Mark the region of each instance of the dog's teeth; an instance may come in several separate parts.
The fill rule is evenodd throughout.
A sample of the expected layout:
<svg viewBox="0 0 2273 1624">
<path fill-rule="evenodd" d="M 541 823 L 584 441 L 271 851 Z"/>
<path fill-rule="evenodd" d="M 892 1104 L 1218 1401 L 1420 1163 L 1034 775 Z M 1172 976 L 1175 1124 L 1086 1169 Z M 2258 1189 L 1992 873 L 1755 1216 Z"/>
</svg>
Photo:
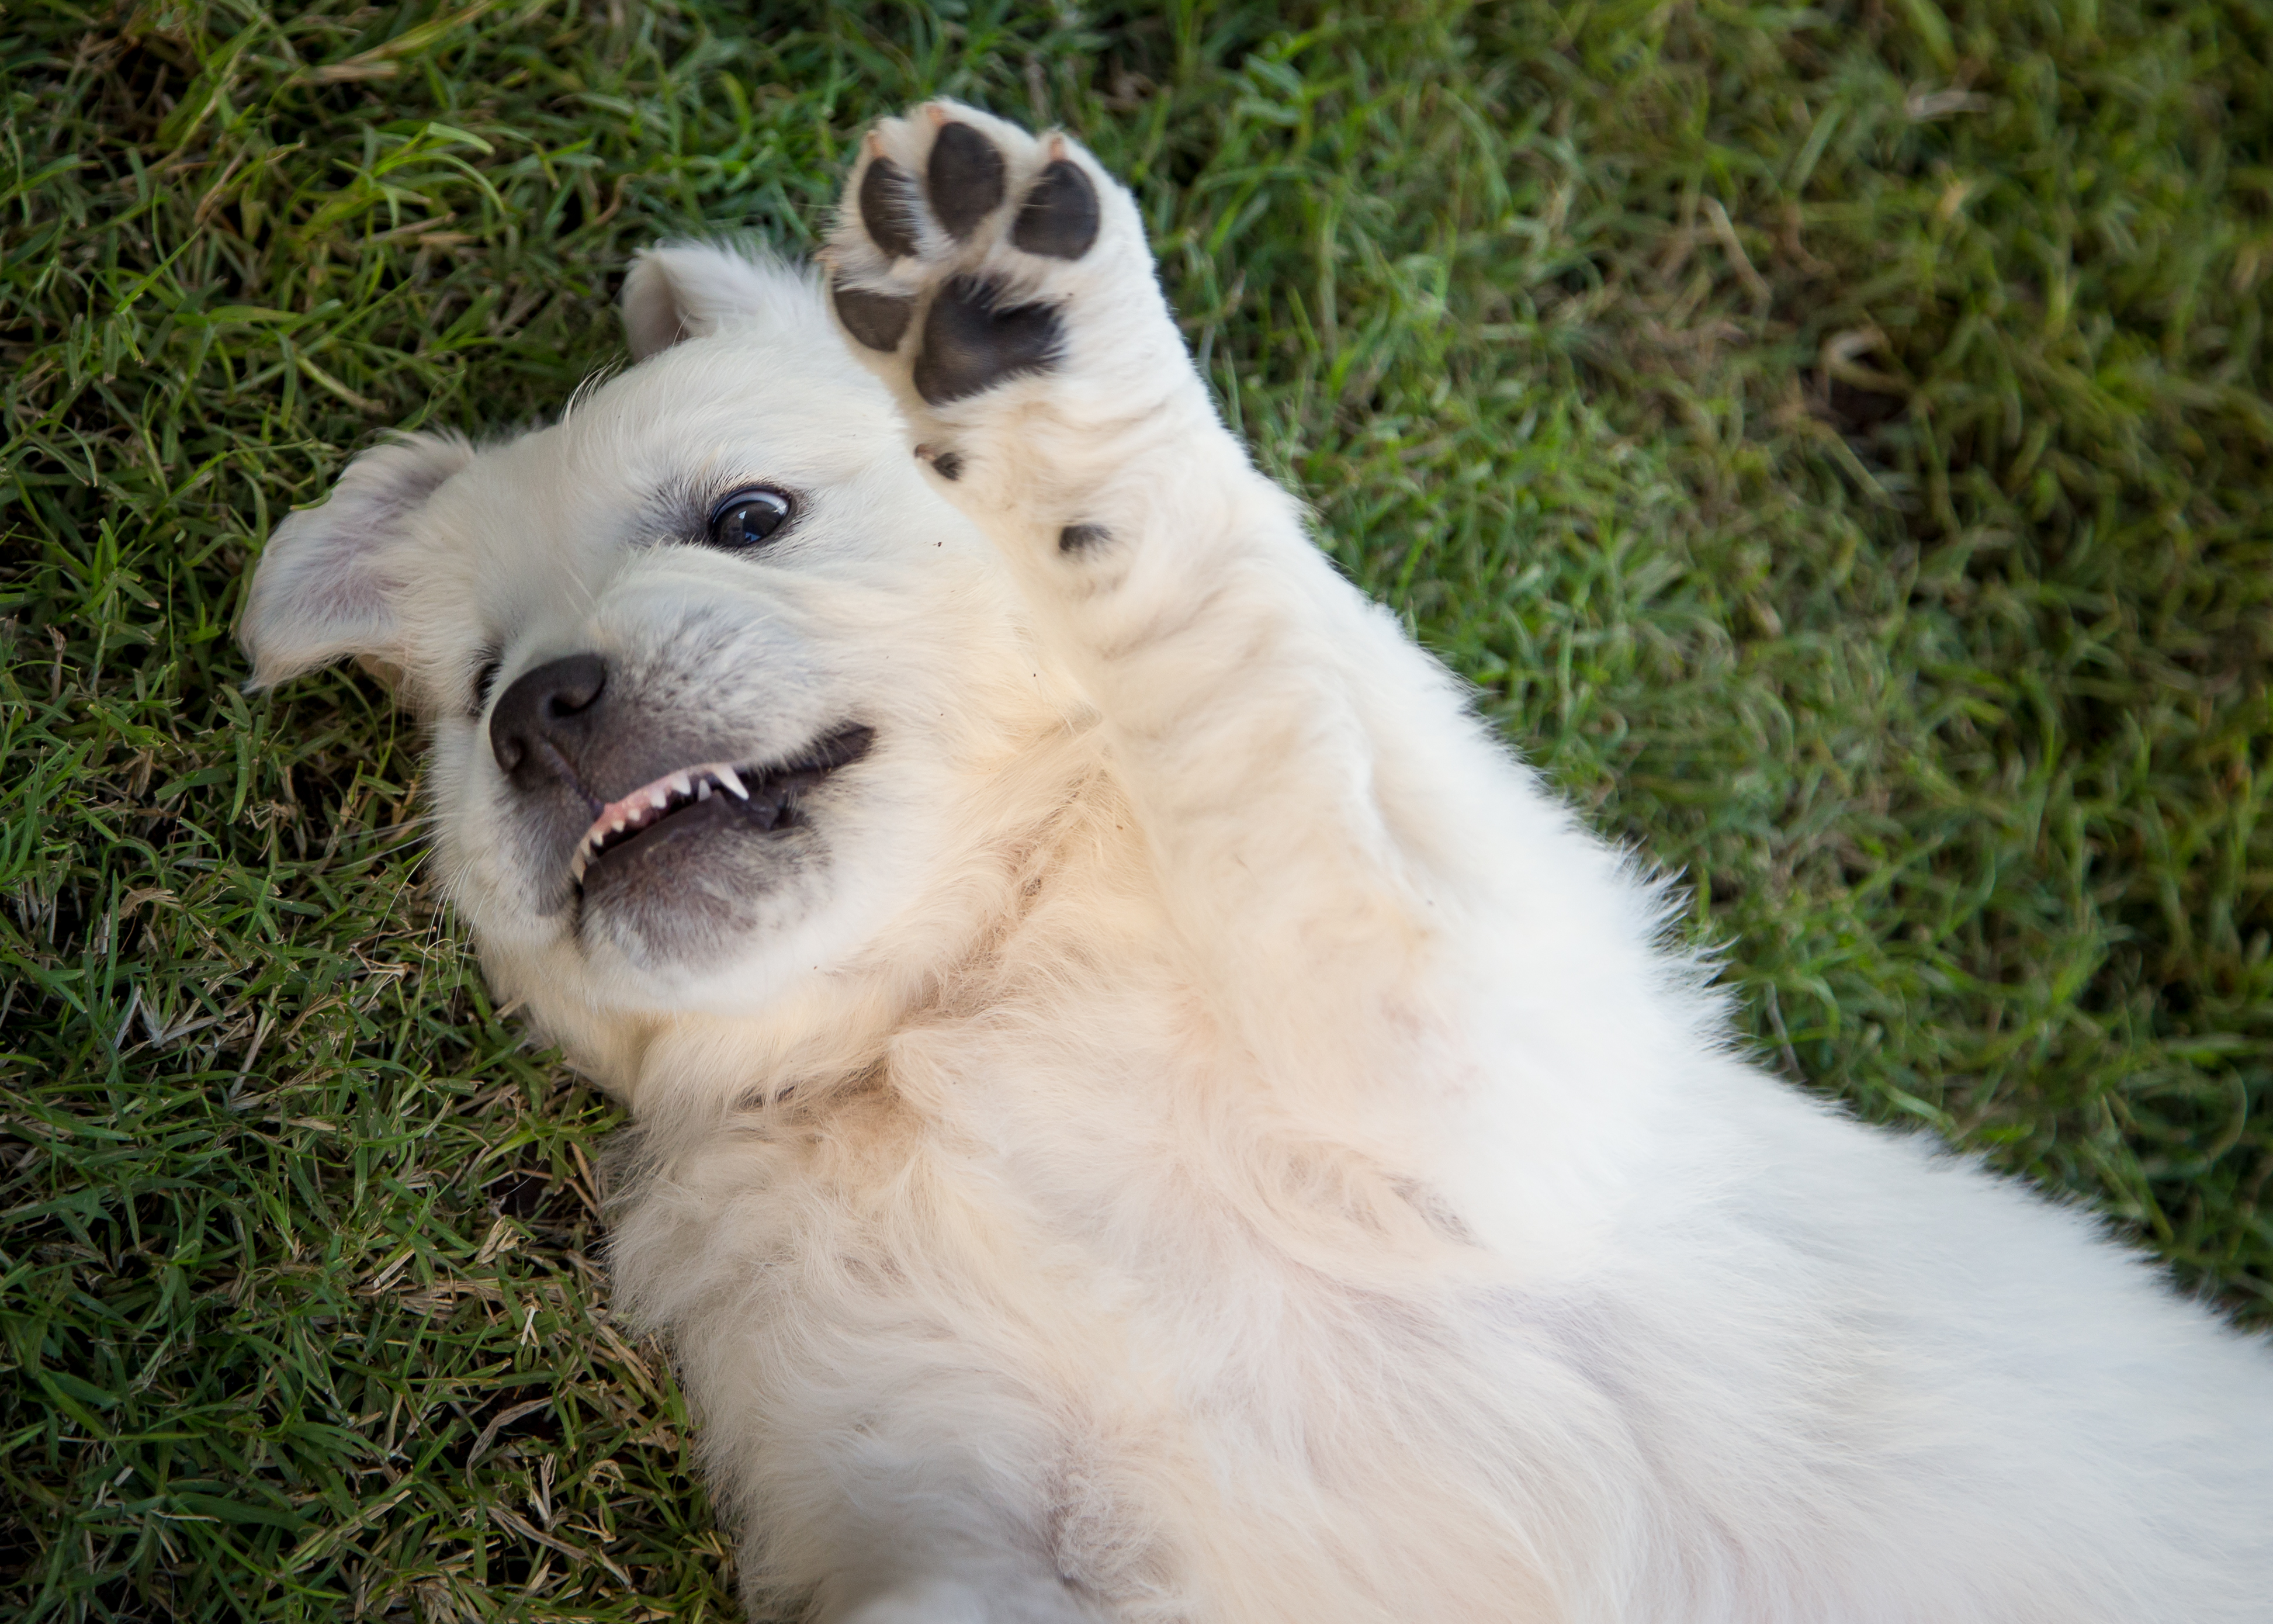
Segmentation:
<svg viewBox="0 0 2273 1624">
<path fill-rule="evenodd" d="M 739 799 L 747 801 L 748 793 L 732 767 L 721 767 L 716 770 L 716 777 L 724 788 Z"/>
<path fill-rule="evenodd" d="M 707 777 L 697 783 L 695 789 L 695 799 L 699 801 L 706 801 L 711 796 L 713 787 L 712 781 Z"/>
<path fill-rule="evenodd" d="M 671 789 L 678 794 L 683 797 L 694 793 L 689 773 L 682 771 L 673 776 L 670 782 Z"/>
<path fill-rule="evenodd" d="M 659 786 L 649 791 L 648 797 L 650 807 L 655 810 L 661 811 L 668 808 L 670 798 L 670 791 L 668 786 Z"/>
<path fill-rule="evenodd" d="M 588 865 L 588 857 L 585 852 L 580 849 L 572 861 L 571 868 L 572 882 L 581 883 Z"/>
<path fill-rule="evenodd" d="M 619 832 L 625 829 L 628 821 L 626 817 L 619 815 L 612 818 L 609 833 Z"/>
</svg>

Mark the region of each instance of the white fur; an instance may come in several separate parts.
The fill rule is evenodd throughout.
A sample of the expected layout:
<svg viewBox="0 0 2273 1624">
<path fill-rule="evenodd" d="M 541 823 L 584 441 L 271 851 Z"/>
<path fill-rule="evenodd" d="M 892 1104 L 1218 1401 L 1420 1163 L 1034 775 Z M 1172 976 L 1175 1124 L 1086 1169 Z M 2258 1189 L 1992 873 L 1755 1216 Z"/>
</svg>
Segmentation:
<svg viewBox="0 0 2273 1624">
<path fill-rule="evenodd" d="M 989 228 L 885 262 L 848 213 L 829 256 L 853 285 L 922 294 L 956 268 L 1003 275 L 1067 314 L 1060 366 L 934 411 L 908 387 L 905 354 L 847 359 L 811 281 L 750 258 L 685 246 L 643 258 L 626 297 L 640 364 L 550 427 L 468 456 L 431 440 L 359 460 L 330 504 L 279 527 L 246 622 L 263 682 L 341 653 L 383 658 L 432 722 L 442 862 L 496 982 L 634 1111 L 611 1243 L 620 1306 L 671 1335 L 752 1602 L 869 1624 L 1025 1620 L 1737 1624 L 2202 1624 L 2273 1617 L 2273 1366 L 2083 1214 L 1776 1085 L 1733 1052 L 1718 1001 L 1658 937 L 1666 899 L 1575 822 L 1469 715 L 1457 683 L 1334 574 L 1216 418 L 1155 288 L 1130 201 L 1074 147 L 1105 200 L 1099 244 L 1076 262 L 1035 260 Z M 784 889 L 761 927 L 667 962 L 573 936 L 532 905 L 513 801 L 464 695 L 489 649 L 511 675 L 561 653 L 600 649 L 628 682 L 685 679 L 686 705 L 758 753 L 858 714 L 879 742 L 817 805 L 829 859 Z M 746 477 L 806 493 L 797 526 L 754 559 L 655 542 L 656 491 Z M 936 115 L 884 124 L 866 148 L 919 174 Z M 1014 199 L 1049 152 L 1012 126 L 956 108 L 1009 154 Z M 1069 553 L 1055 539 L 1069 523 L 1106 525 L 1110 542 Z M 963 457 L 952 483 L 908 451 Z"/>
</svg>

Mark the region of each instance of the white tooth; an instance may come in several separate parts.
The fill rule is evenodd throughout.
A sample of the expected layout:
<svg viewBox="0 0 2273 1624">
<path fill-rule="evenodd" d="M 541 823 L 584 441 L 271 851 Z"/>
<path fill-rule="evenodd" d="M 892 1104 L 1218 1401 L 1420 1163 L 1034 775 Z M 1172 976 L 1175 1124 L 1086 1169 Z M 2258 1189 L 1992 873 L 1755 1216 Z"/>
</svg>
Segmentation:
<svg viewBox="0 0 2273 1624">
<path fill-rule="evenodd" d="M 723 766 L 715 770 L 717 778 L 723 786 L 738 799 L 748 800 L 748 793 L 735 771 L 730 766 Z"/>
<path fill-rule="evenodd" d="M 571 864 L 572 881 L 581 882 L 588 865 L 588 857 L 581 849 L 576 854 Z"/>
<path fill-rule="evenodd" d="M 683 771 L 675 774 L 670 781 L 671 787 L 678 795 L 686 796 L 694 793 L 689 774 Z"/>
<path fill-rule="evenodd" d="M 698 801 L 707 801 L 711 795 L 713 787 L 711 780 L 707 777 L 697 784 L 695 790 L 695 797 Z"/>
<path fill-rule="evenodd" d="M 649 804 L 652 808 L 658 811 L 664 809 L 669 804 L 670 795 L 668 786 L 659 786 L 649 790 L 648 796 Z"/>
<path fill-rule="evenodd" d="M 626 825 L 627 818 L 622 816 L 617 816 L 611 821 L 610 833 L 620 832 Z"/>
</svg>

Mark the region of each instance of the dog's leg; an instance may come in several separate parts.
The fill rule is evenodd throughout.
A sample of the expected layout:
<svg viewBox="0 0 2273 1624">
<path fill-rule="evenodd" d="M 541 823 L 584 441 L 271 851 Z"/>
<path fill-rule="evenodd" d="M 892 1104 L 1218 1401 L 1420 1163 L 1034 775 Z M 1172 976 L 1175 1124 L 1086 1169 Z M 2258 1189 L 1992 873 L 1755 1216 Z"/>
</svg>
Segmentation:
<svg viewBox="0 0 2273 1624">
<path fill-rule="evenodd" d="M 1474 882 L 1475 850 L 1515 837 L 1495 786 L 1517 787 L 1515 815 L 1564 824 L 1488 747 L 1451 680 L 1309 544 L 1295 502 L 1254 468 L 1217 416 L 1159 288 L 1136 204 L 1079 145 L 1060 133 L 1037 137 L 964 106 L 934 102 L 868 133 L 827 252 L 834 307 L 852 350 L 896 391 L 939 489 L 989 531 L 1023 578 L 1042 633 L 1097 705 L 1188 941 L 1223 957 L 1209 975 L 1231 1004 L 1287 1034 L 1338 1034 L 1399 996 L 1399 973 L 1463 907 L 1495 906 Z M 1379 1052 L 1347 1060 L 1377 1068 Z"/>
<path fill-rule="evenodd" d="M 851 350 L 896 392 L 936 489 L 987 532 L 1022 582 L 1038 636 L 1086 693 L 1145 851 L 1129 868 L 1173 916 L 1162 946 L 1201 1074 L 1174 1103 L 1206 1127 L 1202 1174 L 1291 1190 L 1324 1165 L 1348 1170 L 1346 1192 L 1385 1191 L 1366 1222 L 1407 1201 L 1417 1222 L 1380 1216 L 1408 1280 L 1440 1261 L 1458 1274 L 1486 1255 L 1567 1266 L 1572 1235 L 1597 1224 L 1614 1181 L 1589 1113 L 1613 1090 L 1567 1089 L 1553 1063 L 1574 1019 L 1610 1079 L 1642 1069 L 1629 1054 L 1657 1026 L 1646 894 L 1490 741 L 1452 680 L 1309 544 L 1297 504 L 1257 470 L 1219 420 L 1159 289 L 1137 205 L 1077 144 L 941 102 L 880 124 L 866 136 L 826 254 L 835 313 Z"/>
</svg>

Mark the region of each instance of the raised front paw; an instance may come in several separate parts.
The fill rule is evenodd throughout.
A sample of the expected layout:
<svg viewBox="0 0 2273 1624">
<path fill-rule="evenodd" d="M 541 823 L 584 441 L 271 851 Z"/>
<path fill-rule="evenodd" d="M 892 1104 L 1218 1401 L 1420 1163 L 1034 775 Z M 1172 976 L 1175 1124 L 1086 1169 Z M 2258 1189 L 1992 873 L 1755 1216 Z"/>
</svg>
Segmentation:
<svg viewBox="0 0 2273 1624">
<path fill-rule="evenodd" d="M 998 118 L 943 100 L 878 124 L 866 136 L 827 252 L 834 309 L 857 354 L 896 386 L 914 415 L 970 425 L 966 402 L 1046 396 L 1076 419 L 1091 418 L 1113 392 L 1140 395 L 1182 387 L 1190 365 L 1158 290 L 1141 220 L 1131 199 L 1076 142 L 1056 132 L 1037 138 Z"/>
</svg>

